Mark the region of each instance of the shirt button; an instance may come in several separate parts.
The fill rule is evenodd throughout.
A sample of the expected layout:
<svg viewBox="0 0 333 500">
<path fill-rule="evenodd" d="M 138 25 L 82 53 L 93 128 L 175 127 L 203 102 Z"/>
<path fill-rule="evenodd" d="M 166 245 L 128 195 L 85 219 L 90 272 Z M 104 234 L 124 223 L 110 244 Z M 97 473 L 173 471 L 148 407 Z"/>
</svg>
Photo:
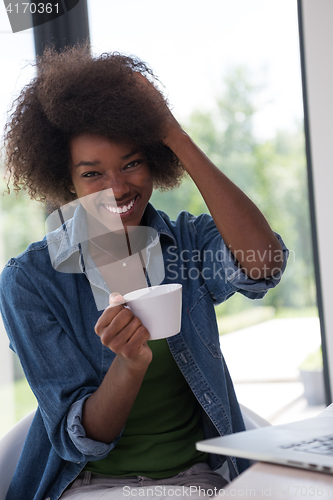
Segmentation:
<svg viewBox="0 0 333 500">
<path fill-rule="evenodd" d="M 204 396 L 206 400 L 209 404 L 211 404 L 211 400 L 207 394 L 205 392 Z"/>
</svg>

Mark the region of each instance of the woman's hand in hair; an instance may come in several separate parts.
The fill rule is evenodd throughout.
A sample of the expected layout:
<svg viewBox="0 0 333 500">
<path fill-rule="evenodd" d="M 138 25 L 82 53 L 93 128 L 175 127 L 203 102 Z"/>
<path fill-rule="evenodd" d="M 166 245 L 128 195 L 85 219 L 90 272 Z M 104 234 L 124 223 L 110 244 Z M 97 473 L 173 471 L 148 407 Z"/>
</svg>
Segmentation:
<svg viewBox="0 0 333 500">
<path fill-rule="evenodd" d="M 187 135 L 179 123 L 174 116 L 161 92 L 144 76 L 140 73 L 136 72 L 134 75 L 136 79 L 139 84 L 144 86 L 151 96 L 152 99 L 162 108 L 164 116 L 164 120 L 163 135 L 162 142 L 172 150 L 174 141 L 176 141 L 178 136 Z"/>
</svg>

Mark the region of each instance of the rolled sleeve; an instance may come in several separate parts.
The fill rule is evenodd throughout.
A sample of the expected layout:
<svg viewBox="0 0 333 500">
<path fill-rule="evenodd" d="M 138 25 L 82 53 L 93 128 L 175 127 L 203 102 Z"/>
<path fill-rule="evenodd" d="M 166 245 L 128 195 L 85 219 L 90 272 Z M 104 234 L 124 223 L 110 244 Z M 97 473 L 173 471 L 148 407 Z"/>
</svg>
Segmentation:
<svg viewBox="0 0 333 500">
<path fill-rule="evenodd" d="M 240 269 L 234 261 L 231 256 L 228 258 L 228 262 L 225 269 L 226 279 L 235 289 L 250 299 L 255 299 L 264 297 L 268 290 L 273 288 L 278 285 L 285 270 L 289 253 L 281 237 L 276 233 L 274 233 L 281 245 L 283 252 L 283 265 L 276 273 L 266 278 L 256 280 L 250 277 Z"/>
<path fill-rule="evenodd" d="M 85 430 L 82 424 L 82 417 L 83 407 L 86 400 L 91 395 L 89 394 L 72 404 L 69 410 L 67 418 L 67 431 L 71 440 L 77 449 L 91 460 L 99 460 L 106 457 L 111 450 L 115 447 L 121 436 L 121 432 L 112 443 L 108 444 L 90 439 L 86 435 Z"/>
<path fill-rule="evenodd" d="M 43 422 L 49 441 L 59 457 L 69 462 L 80 463 L 86 460 L 97 460 L 105 457 L 116 444 L 119 438 L 109 444 L 97 442 L 87 438 L 82 423 L 82 411 L 85 400 L 97 389 L 100 383 L 100 376 L 90 359 L 77 343 L 69 323 L 66 331 L 53 313 L 52 308 L 58 302 L 51 293 L 51 284 L 43 297 L 40 288 L 35 285 L 14 260 L 2 271 L 0 279 L 0 309 L 12 349 L 18 355 L 28 382 L 36 397 Z M 79 301 L 79 297 L 72 293 L 72 310 L 80 310 L 75 300 Z M 96 356 L 96 362 L 100 360 L 100 356 Z"/>
<path fill-rule="evenodd" d="M 209 290 L 213 298 L 215 303 L 221 303 L 227 299 L 237 291 L 251 299 L 259 299 L 264 297 L 268 290 L 275 287 L 281 280 L 282 275 L 285 270 L 289 253 L 280 235 L 274 233 L 281 245 L 283 253 L 283 264 L 280 270 L 280 254 L 276 272 L 267 278 L 257 279 L 251 278 L 239 267 L 238 263 L 220 235 L 212 218 L 208 214 L 204 214 L 195 219 L 194 224 L 196 235 L 196 246 L 200 251 L 202 258 L 203 267 L 205 283 Z"/>
</svg>

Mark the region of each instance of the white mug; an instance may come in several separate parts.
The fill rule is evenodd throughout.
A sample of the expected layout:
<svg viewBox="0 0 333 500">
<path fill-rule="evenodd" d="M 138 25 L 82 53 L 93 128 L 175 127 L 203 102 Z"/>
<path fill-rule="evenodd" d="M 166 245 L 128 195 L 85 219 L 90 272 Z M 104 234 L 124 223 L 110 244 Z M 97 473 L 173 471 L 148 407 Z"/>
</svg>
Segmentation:
<svg viewBox="0 0 333 500">
<path fill-rule="evenodd" d="M 182 295 L 182 284 L 163 284 L 134 291 L 124 295 L 124 300 L 131 311 L 141 320 L 143 325 L 147 328 L 150 333 L 150 340 L 166 338 L 180 333 L 181 325 Z"/>
</svg>

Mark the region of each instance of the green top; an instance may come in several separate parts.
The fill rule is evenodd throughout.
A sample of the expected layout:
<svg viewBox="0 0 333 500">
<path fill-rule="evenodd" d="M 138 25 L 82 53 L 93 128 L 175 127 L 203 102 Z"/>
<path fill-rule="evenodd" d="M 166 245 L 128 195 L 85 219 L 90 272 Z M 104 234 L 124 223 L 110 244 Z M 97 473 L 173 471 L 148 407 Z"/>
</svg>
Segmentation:
<svg viewBox="0 0 333 500">
<path fill-rule="evenodd" d="M 205 438 L 201 424 L 200 406 L 173 358 L 165 339 L 148 341 L 154 355 L 146 373 L 141 387 L 125 426 L 122 436 L 115 448 L 104 459 L 87 463 L 85 469 L 94 473 L 113 476 L 144 476 L 152 478 L 165 478 L 173 476 L 199 462 L 207 462 L 207 454 L 195 450 L 195 442 Z"/>
</svg>

